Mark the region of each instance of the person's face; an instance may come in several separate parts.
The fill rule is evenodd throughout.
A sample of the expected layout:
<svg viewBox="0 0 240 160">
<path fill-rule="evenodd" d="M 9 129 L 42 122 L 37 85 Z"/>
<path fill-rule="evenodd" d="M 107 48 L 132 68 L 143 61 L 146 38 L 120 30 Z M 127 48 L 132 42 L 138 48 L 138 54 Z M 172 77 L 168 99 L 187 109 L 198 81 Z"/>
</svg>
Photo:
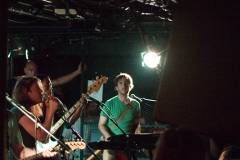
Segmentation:
<svg viewBox="0 0 240 160">
<path fill-rule="evenodd" d="M 24 71 L 25 75 L 30 76 L 35 76 L 37 73 L 37 65 L 34 63 L 29 63 L 25 66 Z"/>
<path fill-rule="evenodd" d="M 42 93 L 43 91 L 40 86 L 39 83 L 35 82 L 35 84 L 34 82 L 30 88 L 29 92 L 28 90 L 28 95 L 31 100 L 34 104 L 38 104 L 38 103 L 42 102 Z"/>
<path fill-rule="evenodd" d="M 125 95 L 129 94 L 129 93 L 131 89 L 129 80 L 127 80 L 127 79 L 123 77 L 124 78 L 119 79 L 117 83 L 117 86 L 115 88 L 118 93 L 118 94 Z"/>
</svg>

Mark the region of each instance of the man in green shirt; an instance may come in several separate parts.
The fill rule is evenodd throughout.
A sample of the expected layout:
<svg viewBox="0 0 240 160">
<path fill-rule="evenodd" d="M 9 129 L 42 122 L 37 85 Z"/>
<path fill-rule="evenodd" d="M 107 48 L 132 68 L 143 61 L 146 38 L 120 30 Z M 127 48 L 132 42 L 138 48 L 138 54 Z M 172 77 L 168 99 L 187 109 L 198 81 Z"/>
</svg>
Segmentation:
<svg viewBox="0 0 240 160">
<path fill-rule="evenodd" d="M 129 93 L 133 88 L 133 82 L 132 78 L 129 74 L 125 73 L 120 73 L 120 74 L 116 76 L 114 80 L 115 90 L 117 91 L 117 95 L 113 97 L 106 101 L 105 105 L 102 109 L 115 120 L 119 126 L 126 134 L 130 134 L 140 132 L 140 126 L 139 122 L 140 118 L 140 103 L 135 100 L 129 97 Z M 121 130 L 112 123 L 108 118 L 106 114 L 102 111 L 100 114 L 99 122 L 98 126 L 100 131 L 102 134 L 105 141 L 108 141 L 108 138 L 112 136 L 117 135 L 123 134 Z M 127 157 L 125 153 L 121 151 L 104 150 L 103 156 L 103 160 L 120 160 L 127 159 Z"/>
</svg>

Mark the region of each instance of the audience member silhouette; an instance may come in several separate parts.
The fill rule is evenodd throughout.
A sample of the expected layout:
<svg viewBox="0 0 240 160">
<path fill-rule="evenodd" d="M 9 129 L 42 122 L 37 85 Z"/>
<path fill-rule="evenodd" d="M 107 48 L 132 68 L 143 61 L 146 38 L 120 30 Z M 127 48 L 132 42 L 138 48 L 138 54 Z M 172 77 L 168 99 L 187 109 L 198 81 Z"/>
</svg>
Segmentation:
<svg viewBox="0 0 240 160">
<path fill-rule="evenodd" d="M 165 132 L 160 136 L 156 151 L 156 153 L 154 157 L 155 160 L 209 160 L 209 144 L 206 138 L 190 130 L 180 128 L 182 129 L 170 129 Z"/>
</svg>

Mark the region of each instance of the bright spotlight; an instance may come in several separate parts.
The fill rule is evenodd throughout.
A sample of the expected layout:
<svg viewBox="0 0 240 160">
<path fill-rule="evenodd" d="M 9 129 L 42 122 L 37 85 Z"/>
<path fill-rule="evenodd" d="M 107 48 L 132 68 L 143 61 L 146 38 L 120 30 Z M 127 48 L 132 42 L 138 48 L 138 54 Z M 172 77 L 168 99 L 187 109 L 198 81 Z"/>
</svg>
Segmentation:
<svg viewBox="0 0 240 160">
<path fill-rule="evenodd" d="M 159 65 L 160 61 L 160 57 L 161 58 L 157 53 L 150 51 L 148 52 L 142 53 L 142 56 L 143 60 L 142 65 L 145 66 L 145 65 L 150 68 L 155 68 Z"/>
</svg>

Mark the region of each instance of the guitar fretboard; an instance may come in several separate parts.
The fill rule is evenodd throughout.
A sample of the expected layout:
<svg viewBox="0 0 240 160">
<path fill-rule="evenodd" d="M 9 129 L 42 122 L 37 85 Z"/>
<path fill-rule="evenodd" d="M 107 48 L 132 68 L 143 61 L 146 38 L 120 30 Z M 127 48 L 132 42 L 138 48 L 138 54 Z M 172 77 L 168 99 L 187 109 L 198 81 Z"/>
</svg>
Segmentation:
<svg viewBox="0 0 240 160">
<path fill-rule="evenodd" d="M 78 101 L 63 115 L 56 123 L 55 123 L 53 127 L 52 126 L 50 132 L 51 134 L 55 134 L 55 133 L 62 125 L 65 121 L 66 120 L 70 117 L 77 108 L 80 107 L 81 103 L 82 102 Z"/>
</svg>

